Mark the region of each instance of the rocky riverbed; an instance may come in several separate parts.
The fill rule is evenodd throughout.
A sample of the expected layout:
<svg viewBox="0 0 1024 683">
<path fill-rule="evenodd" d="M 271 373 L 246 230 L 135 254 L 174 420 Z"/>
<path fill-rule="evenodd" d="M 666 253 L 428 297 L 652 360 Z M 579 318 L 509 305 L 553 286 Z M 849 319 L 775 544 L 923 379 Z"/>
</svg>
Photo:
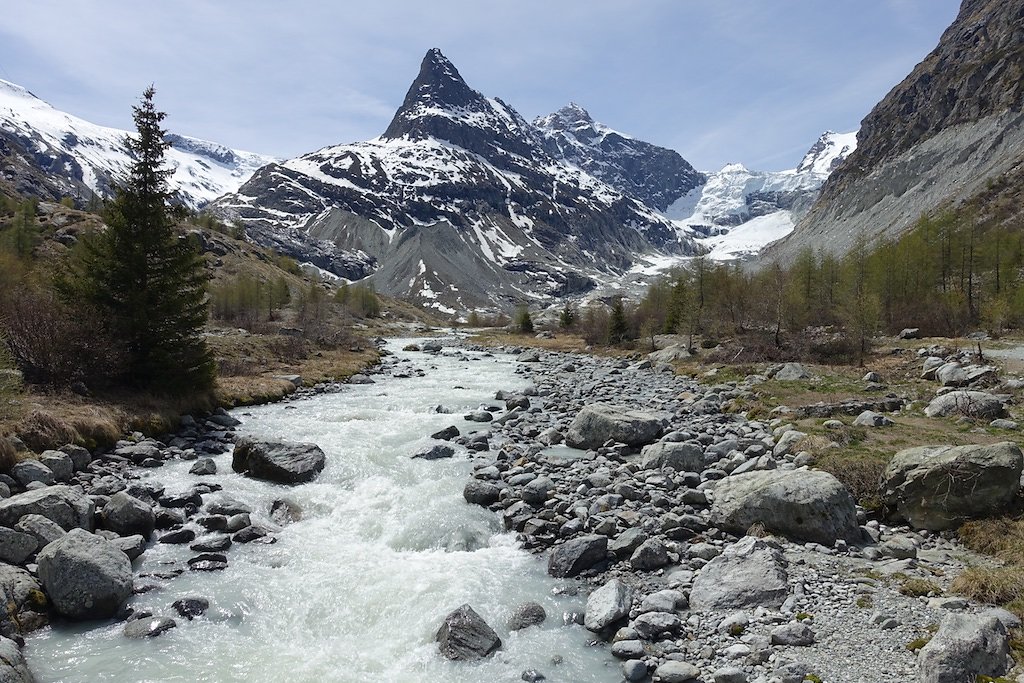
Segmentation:
<svg viewBox="0 0 1024 683">
<path fill-rule="evenodd" d="M 953 522 L 930 509 L 921 493 L 933 454 L 909 454 L 887 477 L 887 494 L 917 529 L 868 517 L 831 475 L 816 471 L 798 433 L 781 418 L 764 423 L 722 412 L 723 404 L 746 395 L 762 378 L 703 387 L 656 363 L 512 349 L 488 352 L 454 338 L 421 342 L 350 383 L 300 391 L 288 404 L 188 421 L 180 434 L 160 440 L 135 437 L 96 454 L 70 446 L 18 467 L 0 490 L 0 579 L 9 609 L 0 626 L 7 680 L 32 681 L 17 644 L 53 617 L 59 626 L 29 640 L 30 663 L 45 663 L 43 680 L 130 680 L 102 664 L 104 656 L 138 662 L 152 681 L 190 666 L 221 672 L 209 680 L 270 680 L 279 673 L 297 680 L 485 680 L 520 676 L 522 680 L 754 682 L 948 680 L 1005 672 L 1012 615 L 944 594 L 951 580 L 974 558 L 941 531 Z M 938 453 L 938 458 L 1002 505 L 1024 466 L 1016 445 Z M 953 485 L 945 490 L 949 514 L 984 514 Z M 281 453 L 273 444 L 288 436 L 315 444 Z M 224 661 L 227 652 L 244 654 L 248 663 Z M 368 596 L 373 587 L 399 601 Z M 50 666 L 50 659 L 63 657 L 74 665 Z M 235 449 L 238 428 L 248 441 Z"/>
</svg>

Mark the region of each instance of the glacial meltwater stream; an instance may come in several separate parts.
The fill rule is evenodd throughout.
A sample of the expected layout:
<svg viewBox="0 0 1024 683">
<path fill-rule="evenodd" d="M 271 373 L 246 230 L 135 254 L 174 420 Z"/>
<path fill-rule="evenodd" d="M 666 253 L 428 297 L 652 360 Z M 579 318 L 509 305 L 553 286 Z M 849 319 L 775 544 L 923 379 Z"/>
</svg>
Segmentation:
<svg viewBox="0 0 1024 683">
<path fill-rule="evenodd" d="M 228 495 L 252 507 L 254 522 L 270 525 L 268 513 L 272 501 L 283 497 L 301 506 L 304 518 L 276 532 L 277 544 L 237 545 L 228 550 L 229 568 L 219 572 L 187 572 L 170 579 L 136 577 L 136 586 L 154 586 L 131 600 L 132 607 L 175 618 L 179 626 L 154 639 L 132 640 L 122 636 L 123 623 L 56 625 L 30 637 L 25 652 L 40 682 L 242 681 L 253 682 L 516 682 L 529 668 L 541 672 L 549 682 L 621 681 L 619 670 L 603 647 L 587 647 L 590 636 L 581 626 L 563 626 L 563 613 L 583 609 L 584 598 L 562 596 L 557 589 L 574 583 L 547 577 L 543 560 L 516 547 L 514 536 L 501 531 L 494 512 L 464 503 L 461 493 L 473 464 L 462 451 L 450 460 L 426 461 L 409 457 L 433 443 L 428 435 L 453 423 L 465 432 L 464 411 L 492 402 L 496 389 L 521 389 L 526 383 L 509 357 L 466 352 L 463 358 L 400 351 L 405 340 L 388 344 L 397 355 L 390 367 L 423 368 L 425 375 L 405 378 L 377 375 L 375 384 L 346 386 L 341 392 L 304 400 L 236 411 L 243 435 L 318 443 L 328 455 L 327 468 L 314 483 L 291 487 L 264 483 L 232 473 L 229 453 L 215 457 L 219 474 L 201 479 L 188 473 L 191 462 L 174 461 L 141 475 L 173 492 L 187 490 L 201 481 L 223 485 L 223 491 L 206 495 L 208 502 Z M 504 646 L 481 663 L 451 663 L 440 656 L 433 636 L 446 613 L 468 602 L 498 631 Z M 195 554 L 186 547 L 156 543 L 135 564 L 140 573 L 167 573 Z M 504 623 L 515 607 L 528 600 L 542 603 L 549 617 L 542 626 L 511 633 Z M 172 612 L 171 603 L 189 595 L 209 598 L 210 612 L 190 622 Z M 453 414 L 437 414 L 438 404 Z"/>
</svg>

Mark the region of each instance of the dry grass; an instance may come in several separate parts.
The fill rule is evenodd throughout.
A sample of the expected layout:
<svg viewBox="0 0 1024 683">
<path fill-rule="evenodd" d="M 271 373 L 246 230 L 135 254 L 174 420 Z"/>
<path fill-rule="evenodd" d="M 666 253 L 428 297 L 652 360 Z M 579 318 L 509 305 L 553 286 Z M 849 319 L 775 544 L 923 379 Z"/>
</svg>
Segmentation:
<svg viewBox="0 0 1024 683">
<path fill-rule="evenodd" d="M 0 436 L 0 472 L 8 472 L 13 465 L 17 462 L 17 454 L 13 445 L 7 437 Z"/>
<path fill-rule="evenodd" d="M 961 542 L 973 551 L 993 556 L 1012 564 L 1024 565 L 1024 520 L 1005 517 L 965 522 L 958 531 Z"/>
<path fill-rule="evenodd" d="M 1024 617 L 1024 568 L 1012 565 L 1004 567 L 970 567 L 963 572 L 952 582 L 950 590 L 967 598 L 979 602 L 1000 605 L 1020 616 Z"/>
<path fill-rule="evenodd" d="M 910 578 L 903 581 L 899 588 L 899 592 L 905 596 L 914 597 L 919 597 L 931 595 L 940 595 L 944 592 L 938 585 L 925 579 L 915 578 Z"/>
<path fill-rule="evenodd" d="M 69 423 L 44 410 L 34 409 L 28 415 L 19 425 L 16 434 L 31 450 L 38 452 L 49 449 L 54 449 L 66 444 L 79 442 L 79 434 Z"/>
</svg>

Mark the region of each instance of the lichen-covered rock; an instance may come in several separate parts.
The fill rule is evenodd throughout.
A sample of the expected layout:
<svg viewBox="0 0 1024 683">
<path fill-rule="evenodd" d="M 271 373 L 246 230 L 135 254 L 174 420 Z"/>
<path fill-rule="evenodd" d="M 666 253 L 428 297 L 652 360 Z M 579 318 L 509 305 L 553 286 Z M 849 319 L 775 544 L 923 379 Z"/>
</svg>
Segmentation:
<svg viewBox="0 0 1024 683">
<path fill-rule="evenodd" d="M 914 527 L 936 531 L 955 528 L 968 519 L 986 517 L 1004 510 L 1016 498 L 1024 462 L 1024 456 L 1016 444 L 1008 442 L 986 445 L 944 446 L 924 446 L 905 449 L 895 455 L 883 475 L 880 486 L 883 502 Z"/>
<path fill-rule="evenodd" d="M 5 607 L 0 613 L 0 636 L 15 638 L 40 628 L 48 623 L 46 596 L 39 581 L 26 570 L 6 564 L 0 564 L 0 597 Z"/>
<path fill-rule="evenodd" d="M 926 415 L 930 417 L 946 417 L 956 415 L 978 418 L 992 419 L 1001 417 L 1005 414 L 1004 401 L 993 394 L 977 391 L 954 391 L 938 396 L 929 403 L 925 410 Z"/>
</svg>

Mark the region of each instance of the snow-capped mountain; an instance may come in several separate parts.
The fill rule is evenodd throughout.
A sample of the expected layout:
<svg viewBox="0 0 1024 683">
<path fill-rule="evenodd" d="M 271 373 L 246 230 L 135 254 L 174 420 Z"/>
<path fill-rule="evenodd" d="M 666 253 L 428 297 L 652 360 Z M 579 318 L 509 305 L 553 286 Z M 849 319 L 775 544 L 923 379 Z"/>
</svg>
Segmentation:
<svg viewBox="0 0 1024 683">
<path fill-rule="evenodd" d="M 627 271 L 637 253 L 691 254 L 698 250 L 691 236 L 646 204 L 549 151 L 548 138 L 500 99 L 488 98 L 469 87 L 451 62 L 436 49 L 428 51 L 401 107 L 382 136 L 369 141 L 333 146 L 262 168 L 234 194 L 215 202 L 217 211 L 245 222 L 251 238 L 351 279 L 367 274 L 380 292 L 411 297 L 445 312 L 464 312 L 477 305 L 504 305 L 522 299 L 583 291 L 593 286 L 593 279 Z"/>
<path fill-rule="evenodd" d="M 576 103 L 571 103 L 556 112 L 536 119 L 532 122 L 542 135 L 547 151 L 553 156 L 574 164 L 624 193 L 637 198 L 653 208 L 663 212 L 678 199 L 704 182 L 705 176 L 693 168 L 678 152 L 639 140 L 594 121 L 588 112 Z"/>
<path fill-rule="evenodd" d="M 709 247 L 711 258 L 727 260 L 752 256 L 767 244 L 788 234 L 802 215 L 808 211 L 829 175 L 856 147 L 856 134 L 827 131 L 818 139 L 794 169 L 775 172 L 752 171 L 739 164 L 729 164 L 719 171 L 707 174 L 706 181 L 683 196 L 667 209 L 666 215 L 680 225 L 707 236 L 703 243 Z"/>
<path fill-rule="evenodd" d="M 0 172 L 18 191 L 37 196 L 49 196 L 53 199 L 69 196 L 86 201 L 92 192 L 105 197 L 110 195 L 115 182 L 126 174 L 133 159 L 123 142 L 128 131 L 97 125 L 56 109 L 20 86 L 0 79 L 0 158 L 4 166 Z M 231 149 L 215 143 L 178 135 L 168 135 L 172 146 L 167 155 L 167 166 L 174 170 L 169 182 L 183 203 L 195 208 L 239 187 L 260 167 L 275 160 L 271 157 Z"/>
</svg>

